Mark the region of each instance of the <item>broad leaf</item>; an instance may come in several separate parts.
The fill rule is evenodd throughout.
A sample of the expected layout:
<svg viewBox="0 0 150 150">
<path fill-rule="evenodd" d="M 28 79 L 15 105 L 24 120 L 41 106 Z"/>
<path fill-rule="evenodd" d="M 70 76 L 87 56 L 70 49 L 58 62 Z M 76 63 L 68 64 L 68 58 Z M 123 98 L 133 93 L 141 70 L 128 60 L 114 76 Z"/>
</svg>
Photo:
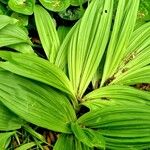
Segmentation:
<svg viewBox="0 0 150 150">
<path fill-rule="evenodd" d="M 89 147 L 85 145 L 75 138 L 76 137 L 70 134 L 61 134 L 58 139 L 54 147 L 54 150 L 61 150 L 59 149 L 66 150 L 94 150 L 93 148 L 89 148 Z"/>
<path fill-rule="evenodd" d="M 1 19 L 0 25 L 0 29 L 1 29 L 7 25 L 10 24 L 15 24 L 18 20 L 14 18 L 12 18 L 8 16 L 4 15 L 0 15 L 0 21 Z"/>
<path fill-rule="evenodd" d="M 86 145 L 90 147 L 94 147 L 103 148 L 104 150 L 105 146 L 105 142 L 104 139 L 98 132 L 91 129 L 86 128 L 82 128 L 76 123 L 72 123 L 71 126 L 71 128 L 75 136 L 78 140 L 82 142 Z"/>
<path fill-rule="evenodd" d="M 24 119 L 29 122 L 41 127 L 60 132 L 70 133 L 71 131 L 69 127 L 70 122 L 75 121 L 76 119 L 75 113 L 69 101 L 66 96 L 50 87 L 44 84 L 18 76 L 9 72 L 5 71 L 1 71 L 0 74 L 0 97 L 1 97 L 0 101 L 5 105 L 11 110 Z"/>
<path fill-rule="evenodd" d="M 54 63 L 56 57 L 60 44 L 59 38 L 57 33 L 56 28 L 54 24 L 54 22 L 53 20 L 47 11 L 42 7 L 38 5 L 36 5 L 34 9 L 34 13 L 36 25 L 39 35 L 43 48 L 48 59 L 49 59 L 51 63 Z"/>
<path fill-rule="evenodd" d="M 110 79 L 114 78 L 114 74 L 119 70 L 117 70 L 119 65 L 122 60 L 127 47 L 129 43 L 129 40 L 133 31 L 136 19 L 139 4 L 139 0 L 126 0 L 122 1 L 119 1 L 114 24 L 113 29 L 108 47 L 105 65 L 104 67 L 103 78 L 102 76 L 101 86 L 108 83 Z"/>
<path fill-rule="evenodd" d="M 7 144 L 8 146 L 8 143 L 7 143 L 9 140 L 11 136 L 15 134 L 15 132 L 6 132 L 4 133 L 0 133 L 0 146 L 2 150 L 5 150 L 7 148 L 6 145 Z"/>
<path fill-rule="evenodd" d="M 35 1 L 36 0 L 9 0 L 8 4 L 11 9 L 16 12 L 27 15 L 31 15 L 33 12 Z"/>
<path fill-rule="evenodd" d="M 49 0 L 51 1 L 43 0 L 39 0 L 42 5 L 46 8 L 52 11 L 56 11 L 57 12 L 62 11 L 69 7 L 70 3 L 70 0 Z"/>
<path fill-rule="evenodd" d="M 36 80 L 47 84 L 73 96 L 73 91 L 70 83 L 68 79 L 64 73 L 56 66 L 52 64 L 48 61 L 36 56 L 32 55 L 17 53 L 12 52 L 0 51 L 0 57 L 4 58 L 3 59 L 7 60 L 6 62 L 2 62 L 0 63 L 0 67 L 22 76 Z"/>
<path fill-rule="evenodd" d="M 20 27 L 16 25 L 8 25 L 6 26 L 0 30 L 0 47 L 11 45 L 13 44 L 26 43 L 30 45 L 32 45 L 32 44 L 26 32 Z"/>
<path fill-rule="evenodd" d="M 16 115 L 6 107 L 0 102 L 0 131 L 6 131 L 13 130 L 21 128 L 21 127 L 23 124 L 23 120 Z M 0 98 L 1 99 L 2 99 L 1 95 Z"/>
<path fill-rule="evenodd" d="M 69 76 L 72 83 L 74 89 L 78 98 L 80 99 L 88 86 L 98 67 L 106 47 L 108 41 L 110 30 L 112 18 L 113 2 L 114 1 L 105 0 L 107 1 L 101 0 L 103 1 L 95 0 L 97 1 L 92 1 L 90 5 L 85 12 L 83 17 L 79 28 L 77 28 L 75 33 L 72 37 L 70 41 L 68 56 L 68 64 Z M 90 17 L 90 22 L 89 20 Z"/>
</svg>

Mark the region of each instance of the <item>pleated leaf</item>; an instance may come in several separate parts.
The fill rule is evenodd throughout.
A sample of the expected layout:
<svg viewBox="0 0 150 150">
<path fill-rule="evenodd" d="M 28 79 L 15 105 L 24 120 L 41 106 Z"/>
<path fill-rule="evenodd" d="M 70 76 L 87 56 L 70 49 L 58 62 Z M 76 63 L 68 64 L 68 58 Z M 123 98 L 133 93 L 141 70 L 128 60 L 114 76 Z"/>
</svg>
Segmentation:
<svg viewBox="0 0 150 150">
<path fill-rule="evenodd" d="M 8 142 L 11 136 L 15 134 L 15 132 L 6 132 L 4 133 L 0 133 L 0 146 L 1 150 L 6 150 L 6 143 L 8 146 Z"/>
<path fill-rule="evenodd" d="M 58 52 L 55 63 L 57 66 L 63 70 L 67 70 L 67 59 L 68 57 L 67 58 L 68 54 L 68 48 L 70 44 L 70 41 L 71 37 L 76 33 L 74 32 L 79 32 L 77 31 L 78 29 L 76 28 L 79 28 L 80 21 L 74 25 L 70 30 L 66 37 L 62 43 Z"/>
<path fill-rule="evenodd" d="M 18 20 L 14 18 L 12 18 L 8 16 L 4 15 L 0 15 L 0 21 L 1 19 L 0 25 L 0 29 L 1 29 L 7 25 L 10 24 L 15 24 Z"/>
<path fill-rule="evenodd" d="M 68 99 L 68 98 L 58 91 L 55 90 L 44 84 L 27 79 L 11 73 L 6 71 L 1 71 L 0 74 L 0 97 L 1 97 L 0 101 L 19 116 L 21 117 L 25 120 L 38 126 L 48 129 L 60 132 L 70 133 L 71 131 L 69 127 L 70 122 L 75 121 L 76 119 L 75 113 Z"/>
<path fill-rule="evenodd" d="M 23 120 L 16 115 L 6 107 L 0 102 L 0 131 L 6 131 L 13 130 L 21 128 L 21 125 L 23 125 Z M 1 97 L 0 95 L 0 99 L 2 99 Z"/>
<path fill-rule="evenodd" d="M 0 58 L 1 56 L 4 60 L 8 60 L 6 62 L 2 62 L 0 63 L 0 67 L 19 75 L 36 80 L 49 85 L 73 96 L 73 92 L 72 87 L 68 79 L 64 73 L 56 66 L 52 64 L 48 61 L 36 56 L 32 55 L 18 53 L 12 52 L 0 51 Z"/>
<path fill-rule="evenodd" d="M 70 134 L 61 134 L 58 139 L 55 145 L 54 146 L 54 150 L 61 150 L 59 149 L 66 150 L 93 150 L 93 148 L 91 148 L 85 145 L 75 138 L 76 137 Z"/>
<path fill-rule="evenodd" d="M 72 83 L 74 89 L 78 98 L 80 99 L 88 86 L 98 67 L 106 47 L 108 41 L 110 30 L 112 18 L 113 2 L 114 1 L 105 0 L 107 1 L 101 0 L 103 1 L 95 0 L 97 1 L 92 1 L 90 5 L 87 9 L 81 21 L 80 27 L 77 30 L 70 40 L 69 50 L 68 55 L 68 64 L 69 76 Z"/>
<path fill-rule="evenodd" d="M 49 59 L 51 63 L 54 63 L 58 50 L 60 46 L 60 42 L 59 39 L 54 22 L 54 21 L 48 12 L 42 7 L 38 5 L 36 5 L 34 9 L 34 14 L 36 25 L 41 42 L 46 55 L 48 59 Z"/>
<path fill-rule="evenodd" d="M 105 146 L 105 142 L 104 139 L 98 132 L 91 129 L 86 128 L 82 128 L 76 123 L 72 123 L 71 126 L 71 128 L 75 136 L 78 140 L 82 142 L 86 145 L 90 147 L 94 147 L 103 148 L 104 150 Z"/>
<path fill-rule="evenodd" d="M 32 44 L 26 32 L 20 27 L 16 25 L 8 25 L 6 26 L 0 30 L 0 47 L 6 46 L 14 44 L 24 43 L 28 43 L 29 45 L 33 45 Z"/>
<path fill-rule="evenodd" d="M 150 54 L 150 23 L 146 23 L 139 28 L 134 31 L 131 38 L 128 48 L 126 49 L 124 57 L 120 65 L 117 73 L 115 74 L 114 79 L 111 83 L 112 84 L 124 84 L 128 85 L 140 83 L 150 83 L 150 68 L 149 63 L 150 65 L 150 58 L 149 60 Z"/>
<path fill-rule="evenodd" d="M 105 65 L 104 67 L 103 78 L 102 76 L 101 86 L 105 84 L 109 80 L 113 77 L 118 70 L 117 70 L 121 61 L 122 60 L 126 49 L 129 43 L 129 40 L 133 31 L 135 24 L 138 8 L 139 4 L 139 0 L 125 0 L 123 1 L 119 1 L 114 24 L 113 29 L 108 47 Z"/>
</svg>

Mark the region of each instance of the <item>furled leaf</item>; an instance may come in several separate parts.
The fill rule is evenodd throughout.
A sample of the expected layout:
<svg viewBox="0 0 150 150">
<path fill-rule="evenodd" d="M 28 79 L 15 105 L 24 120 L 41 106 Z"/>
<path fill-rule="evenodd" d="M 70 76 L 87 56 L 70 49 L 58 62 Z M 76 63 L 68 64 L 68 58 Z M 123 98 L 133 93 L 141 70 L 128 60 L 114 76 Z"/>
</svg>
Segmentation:
<svg viewBox="0 0 150 150">
<path fill-rule="evenodd" d="M 14 18 L 4 15 L 0 15 L 0 21 L 1 19 L 0 24 L 0 30 L 4 27 L 9 24 L 15 24 L 18 20 Z"/>
<path fill-rule="evenodd" d="M 32 44 L 26 32 L 20 27 L 16 25 L 8 25 L 6 26 L 0 30 L 0 47 L 11 45 L 13 44 L 26 43 L 30 45 L 32 45 Z"/>
<path fill-rule="evenodd" d="M 59 149 L 66 150 L 94 150 L 94 149 L 89 147 L 85 145 L 75 138 L 76 137 L 70 134 L 61 134 L 58 139 L 54 147 L 54 150 L 61 150 Z"/>
<path fill-rule="evenodd" d="M 73 96 L 74 95 L 73 92 L 70 82 L 64 73 L 56 66 L 50 63 L 49 61 L 45 60 L 42 58 L 32 55 L 18 53 L 12 52 L 0 51 L 0 57 L 4 58 L 3 59 L 7 60 L 6 62 L 2 62 L 0 63 L 0 67 L 1 67 L 14 73 L 34 80 L 42 82 L 60 90 Z"/>
<path fill-rule="evenodd" d="M 86 128 L 82 128 L 76 123 L 72 123 L 71 126 L 71 128 L 75 136 L 78 140 L 82 142 L 86 145 L 90 147 L 94 147 L 103 148 L 104 150 L 105 146 L 105 142 L 104 139 L 98 132 L 91 129 Z"/>
<path fill-rule="evenodd" d="M 66 10 L 59 12 L 59 16 L 64 19 L 67 20 L 76 20 L 80 19 L 83 15 L 85 11 L 82 7 L 80 8 L 69 8 Z"/>
<path fill-rule="evenodd" d="M 9 0 L 8 4 L 11 9 L 16 12 L 27 15 L 31 15 L 33 12 L 34 7 L 35 3 L 35 0 Z"/>
<path fill-rule="evenodd" d="M 7 132 L 3 133 L 0 133 L 0 146 L 1 150 L 5 150 L 6 149 L 6 145 L 10 137 L 16 133 L 14 132 Z"/>
<path fill-rule="evenodd" d="M 75 121 L 76 119 L 75 113 L 67 97 L 63 95 L 63 94 L 44 84 L 27 79 L 11 73 L 7 71 L 1 71 L 0 74 L 0 97 L 1 97 L 0 101 L 10 109 L 25 120 L 38 126 L 52 130 L 60 132 L 70 133 L 71 131 L 69 127 L 70 122 Z"/>
<path fill-rule="evenodd" d="M 47 57 L 50 61 L 50 62 L 54 63 L 56 57 L 60 44 L 59 38 L 57 33 L 56 28 L 54 24 L 54 22 L 50 15 L 49 14 L 45 9 L 38 5 L 36 5 L 34 9 L 34 13 L 36 25 L 39 35 L 43 48 Z"/>
<path fill-rule="evenodd" d="M 6 131 L 13 130 L 21 128 L 21 125 L 23 125 L 23 120 L 16 115 L 6 107 L 0 102 L 0 131 Z M 2 99 L 1 95 L 0 98 L 1 99 Z"/>
<path fill-rule="evenodd" d="M 69 7 L 70 3 L 70 0 L 49 0 L 51 1 L 43 0 L 39 0 L 42 5 L 46 8 L 52 11 L 56 11 L 57 12 L 62 11 Z"/>
<path fill-rule="evenodd" d="M 122 60 L 127 46 L 128 46 L 129 42 L 129 40 L 133 31 L 135 24 L 138 8 L 139 4 L 139 0 L 125 0 L 123 1 L 119 1 L 115 18 L 113 29 L 108 47 L 106 59 L 104 69 L 103 75 L 101 83 L 101 86 L 107 83 L 114 75 L 118 70 L 117 70 L 119 65 Z"/>
<path fill-rule="evenodd" d="M 103 1 L 95 0 L 97 1 L 92 1 L 91 3 L 85 12 L 82 18 L 81 22 L 80 27 L 75 30 L 77 30 L 70 40 L 69 50 L 68 55 L 68 63 L 69 77 L 72 83 L 74 89 L 78 98 L 80 99 L 88 86 L 98 67 L 105 50 L 107 44 L 110 31 L 111 23 L 112 19 L 113 1 L 105 0 L 107 1 L 101 0 Z M 89 20 L 90 17 L 90 22 Z"/>
</svg>

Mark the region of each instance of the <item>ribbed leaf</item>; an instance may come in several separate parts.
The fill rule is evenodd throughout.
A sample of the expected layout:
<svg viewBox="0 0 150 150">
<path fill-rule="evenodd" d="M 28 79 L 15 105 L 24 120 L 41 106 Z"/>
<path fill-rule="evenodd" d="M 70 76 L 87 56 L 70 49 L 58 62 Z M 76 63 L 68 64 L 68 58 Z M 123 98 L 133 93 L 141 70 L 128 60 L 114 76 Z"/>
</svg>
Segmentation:
<svg viewBox="0 0 150 150">
<path fill-rule="evenodd" d="M 118 72 L 115 74 L 114 79 L 111 83 L 111 84 L 115 83 L 120 84 L 125 84 L 129 85 L 139 83 L 150 83 L 150 68 L 149 63 L 150 65 L 150 58 L 149 60 L 150 54 L 150 23 L 146 23 L 139 28 L 133 32 L 128 48 L 126 49 L 124 57 L 120 65 L 119 66 Z"/>
<path fill-rule="evenodd" d="M 76 123 L 72 123 L 71 126 L 71 128 L 75 136 L 78 140 L 82 142 L 86 145 L 90 147 L 94 147 L 103 148 L 104 150 L 105 146 L 105 142 L 104 139 L 98 132 L 91 129 L 86 128 L 82 128 Z"/>
<path fill-rule="evenodd" d="M 90 148 L 79 141 L 72 135 L 68 134 L 61 134 L 58 139 L 54 147 L 54 150 L 61 150 L 59 149 L 66 150 L 95 150 L 92 148 Z"/>
<path fill-rule="evenodd" d="M 119 70 L 117 70 L 120 63 L 123 58 L 127 45 L 128 47 L 129 41 L 129 40 L 133 31 L 136 19 L 138 9 L 139 1 L 140 0 L 126 0 L 122 1 L 120 0 L 118 4 L 117 12 L 116 13 L 115 20 L 111 37 L 110 42 L 108 46 L 108 48 L 105 65 L 104 67 L 104 71 L 102 79 L 101 86 L 105 83 L 111 78 L 113 78 L 114 74 Z"/>
<path fill-rule="evenodd" d="M 60 132 L 63 132 L 67 133 L 71 132 L 69 126 L 70 122 L 75 121 L 76 119 L 75 113 L 68 99 L 63 94 L 58 91 L 55 90 L 44 84 L 27 79 L 5 71 L 1 71 L 0 74 L 0 97 L 1 97 L 0 101 L 5 105 L 11 110 L 23 118 L 27 121 L 37 125 L 41 127 Z"/>
<path fill-rule="evenodd" d="M 36 5 L 34 9 L 34 13 L 36 25 L 39 35 L 43 48 L 47 57 L 50 61 L 52 63 L 54 63 L 56 57 L 60 44 L 59 39 L 54 22 L 50 15 L 49 14 L 45 9 L 38 5 Z"/>
<path fill-rule="evenodd" d="M 35 3 L 35 0 L 9 0 L 8 4 L 11 9 L 16 12 L 27 15 L 31 15 L 33 12 L 34 7 Z"/>
<path fill-rule="evenodd" d="M 1 19 L 0 25 L 0 29 L 1 29 L 7 25 L 10 24 L 15 24 L 18 20 L 14 18 L 12 18 L 8 16 L 4 15 L 0 15 L 0 21 Z"/>
<path fill-rule="evenodd" d="M 23 125 L 23 120 L 20 118 L 7 108 L 0 102 L 0 131 L 6 131 L 13 130 L 21 128 L 21 125 Z M 2 99 L 1 97 L 0 95 L 0 99 Z"/>
<path fill-rule="evenodd" d="M 23 43 L 27 43 L 31 45 L 32 45 L 32 44 L 28 36 L 24 30 L 20 27 L 16 25 L 8 25 L 6 26 L 0 30 L 0 47 L 5 46 L 11 45 L 14 44 Z"/>
<path fill-rule="evenodd" d="M 73 91 L 72 89 L 69 81 L 65 74 L 58 68 L 54 65 L 50 63 L 49 62 L 49 61 L 43 59 L 36 56 L 32 55 L 17 53 L 12 52 L 0 51 L 0 57 L 8 61 L 6 62 L 2 62 L 0 63 L 0 67 L 22 76 L 29 78 L 45 83 L 62 91 L 71 95 L 73 95 Z"/>
<path fill-rule="evenodd" d="M 65 69 L 66 71 L 67 67 L 66 65 L 67 65 L 68 48 L 70 44 L 70 40 L 71 38 L 75 33 L 75 31 L 76 33 L 78 29 L 76 28 L 79 28 L 80 21 L 74 25 L 69 32 L 61 45 L 56 58 L 55 64 L 60 68 L 63 70 Z"/>
<path fill-rule="evenodd" d="M 18 43 L 20 44 L 15 44 L 7 46 L 8 47 L 13 49 L 19 52 L 24 53 L 31 54 L 35 54 L 34 51 L 30 45 L 26 43 Z"/>
<path fill-rule="evenodd" d="M 83 18 L 82 18 L 80 26 L 72 37 L 70 41 L 68 57 L 68 64 L 69 76 L 72 83 L 77 96 L 80 99 L 88 86 L 98 67 L 104 52 L 107 44 L 110 31 L 113 5 L 113 1 L 106 0 L 102 0 L 102 1 L 97 0 L 92 2 L 84 14 Z"/>
<path fill-rule="evenodd" d="M 6 150 L 7 146 L 6 148 L 6 143 L 8 146 L 8 143 L 7 143 L 10 137 L 16 133 L 14 132 L 8 132 L 4 133 L 0 133 L 0 146 L 1 150 Z"/>
</svg>

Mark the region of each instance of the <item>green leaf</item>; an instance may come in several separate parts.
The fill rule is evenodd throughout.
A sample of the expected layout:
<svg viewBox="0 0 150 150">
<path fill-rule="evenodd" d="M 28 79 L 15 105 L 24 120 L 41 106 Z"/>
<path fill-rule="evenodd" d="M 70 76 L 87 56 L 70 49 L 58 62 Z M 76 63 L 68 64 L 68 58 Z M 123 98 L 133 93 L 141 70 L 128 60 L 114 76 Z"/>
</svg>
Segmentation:
<svg viewBox="0 0 150 150">
<path fill-rule="evenodd" d="M 49 85 L 62 91 L 72 96 L 73 97 L 74 93 L 71 86 L 70 82 L 64 73 L 56 66 L 50 63 L 49 61 L 45 60 L 42 58 L 32 55 L 18 53 L 12 52 L 0 51 L 0 57 L 8 61 L 4 62 L 2 62 L 0 63 L 0 67 L 19 75 L 32 79 L 36 80 Z"/>
<path fill-rule="evenodd" d="M 80 27 L 76 29 L 76 33 L 74 34 L 70 40 L 69 50 L 68 55 L 68 63 L 69 77 L 72 83 L 74 89 L 78 98 L 79 99 L 80 99 L 88 86 L 94 75 L 98 67 L 105 50 L 108 41 L 110 30 L 112 18 L 113 2 L 112 0 L 111 2 L 107 0 L 106 1 L 102 0 L 103 1 L 95 0 L 97 1 L 92 1 L 91 3 L 85 12 L 82 18 L 81 22 Z M 89 20 L 90 17 L 90 22 Z"/>
<path fill-rule="evenodd" d="M 18 43 L 20 44 L 15 44 L 7 46 L 8 47 L 13 49 L 19 52 L 28 54 L 32 54 L 36 55 L 34 52 L 34 51 L 30 45 L 26 43 Z"/>
<path fill-rule="evenodd" d="M 50 15 L 49 14 L 45 9 L 38 5 L 36 5 L 34 9 L 34 13 L 36 25 L 39 35 L 40 39 L 46 55 L 48 59 L 49 59 L 51 63 L 54 63 L 58 50 L 60 46 L 60 42 L 59 39 L 54 22 Z"/>
<path fill-rule="evenodd" d="M 121 61 L 122 61 L 124 54 L 129 43 L 129 40 L 133 31 L 135 24 L 138 8 L 139 4 L 139 0 L 125 0 L 123 1 L 119 1 L 114 24 L 113 29 L 108 47 L 106 59 L 104 69 L 101 85 L 102 86 L 108 82 L 114 75 L 118 70 L 117 70 Z"/>
<path fill-rule="evenodd" d="M 63 26 L 59 26 L 57 30 L 58 36 L 61 44 L 62 43 L 63 43 L 64 40 L 69 31 L 70 31 L 71 27 Z"/>
<path fill-rule="evenodd" d="M 67 62 L 68 48 L 70 43 L 69 43 L 71 38 L 75 33 L 75 31 L 76 33 L 78 29 L 76 28 L 79 28 L 80 24 L 80 21 L 77 21 L 79 22 L 75 24 L 70 30 L 66 37 L 61 45 L 56 58 L 55 64 L 60 68 L 63 70 L 67 70 Z"/>
<path fill-rule="evenodd" d="M 86 128 L 82 128 L 76 123 L 72 123 L 71 126 L 71 128 L 75 136 L 78 140 L 82 142 L 86 145 L 90 147 L 94 147 L 103 148 L 104 150 L 105 146 L 105 142 L 104 139 L 98 132 L 91 129 Z"/>
<path fill-rule="evenodd" d="M 18 20 L 14 18 L 4 15 L 0 15 L 0 21 L 1 19 L 0 26 L 0 30 L 4 27 L 9 24 L 15 24 Z"/>
<path fill-rule="evenodd" d="M 8 4 L 11 9 L 16 12 L 27 15 L 31 15 L 33 12 L 34 7 L 35 3 L 35 0 L 9 0 Z"/>
<path fill-rule="evenodd" d="M 23 124 L 23 120 L 16 115 L 6 107 L 0 102 L 0 131 L 6 131 L 13 130 L 21 128 L 21 127 Z M 1 99 L 2 99 L 1 95 L 0 98 Z"/>
<path fill-rule="evenodd" d="M 149 21 L 150 19 L 150 1 L 148 0 L 140 0 L 140 4 L 138 12 L 138 19 L 140 20 Z"/>
<path fill-rule="evenodd" d="M 94 149 L 87 146 L 82 143 L 78 140 L 73 135 L 69 134 L 61 134 L 56 142 L 56 144 L 54 146 L 54 150 L 61 150 L 59 149 L 66 150 L 94 150 Z"/>
<path fill-rule="evenodd" d="M 13 44 L 26 43 L 30 45 L 32 45 L 32 44 L 26 32 L 20 27 L 16 25 L 8 25 L 6 26 L 0 30 L 0 47 L 11 45 Z"/>
<path fill-rule="evenodd" d="M 8 132 L 4 133 L 0 133 L 0 146 L 2 150 L 5 150 L 6 149 L 6 145 L 11 136 L 15 134 L 15 132 Z"/>
<path fill-rule="evenodd" d="M 51 1 L 43 0 L 39 0 L 42 5 L 49 10 L 58 12 L 61 11 L 62 11 L 69 7 L 70 3 L 70 0 L 49 0 Z"/>
<path fill-rule="evenodd" d="M 31 148 L 33 148 L 31 147 L 38 145 L 34 142 L 28 142 L 30 143 L 23 144 L 14 150 L 27 150 Z"/>
<path fill-rule="evenodd" d="M 76 20 L 80 19 L 83 15 L 85 11 L 82 7 L 78 8 L 69 8 L 66 10 L 59 12 L 59 16 L 63 19 L 68 20 Z"/>
<path fill-rule="evenodd" d="M 125 51 L 124 57 L 121 62 L 118 68 L 118 72 L 114 75 L 114 80 L 109 84 L 126 84 L 128 85 L 140 83 L 150 83 L 150 76 L 149 72 L 150 66 L 150 59 L 149 61 L 150 53 L 150 45 L 149 47 L 150 41 L 149 43 L 150 37 L 149 38 L 150 32 L 150 23 L 146 23 L 140 27 L 133 32 L 129 45 Z"/>
<path fill-rule="evenodd" d="M 1 97 L 0 101 L 11 110 L 25 120 L 38 126 L 55 131 L 59 132 L 70 133 L 71 131 L 69 126 L 70 122 L 74 121 L 76 120 L 76 116 L 72 106 L 69 101 L 68 98 L 58 91 L 55 90 L 44 84 L 27 79 L 11 73 L 6 71 L 1 71 L 0 74 L 0 97 Z"/>
<path fill-rule="evenodd" d="M 71 5 L 76 6 L 78 6 L 86 2 L 88 0 L 71 0 Z"/>
</svg>

